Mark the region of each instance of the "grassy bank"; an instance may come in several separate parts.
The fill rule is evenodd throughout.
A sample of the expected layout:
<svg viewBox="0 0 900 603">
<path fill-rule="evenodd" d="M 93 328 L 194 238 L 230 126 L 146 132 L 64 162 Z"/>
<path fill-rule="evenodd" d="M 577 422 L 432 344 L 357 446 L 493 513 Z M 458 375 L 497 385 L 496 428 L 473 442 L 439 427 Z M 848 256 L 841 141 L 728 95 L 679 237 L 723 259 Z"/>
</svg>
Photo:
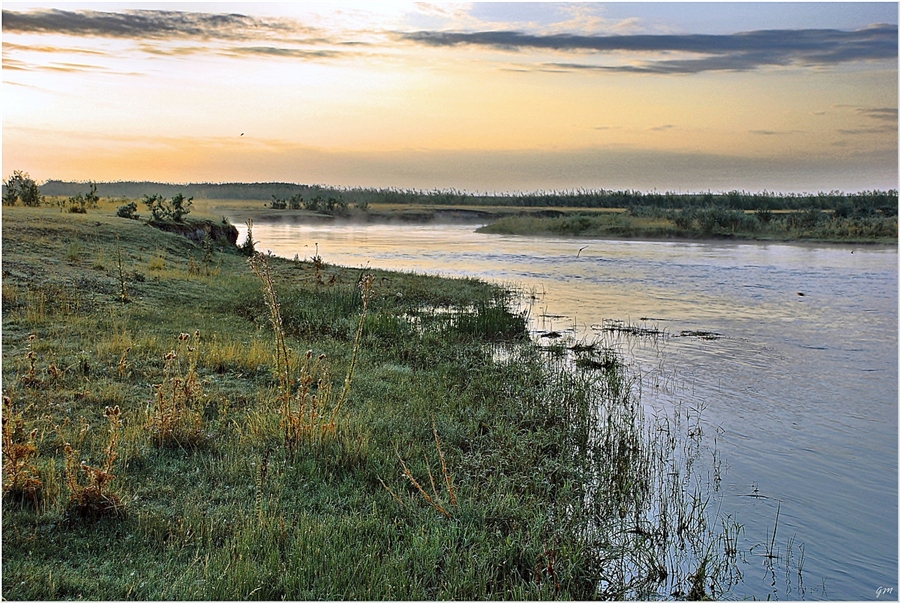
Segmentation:
<svg viewBox="0 0 900 603">
<path fill-rule="evenodd" d="M 725 239 L 775 241 L 808 241 L 812 242 L 897 244 L 897 217 L 874 212 L 828 212 L 817 209 L 776 212 L 766 210 L 750 212 L 712 207 L 672 210 L 645 207 L 633 211 L 612 213 L 580 213 L 550 217 L 516 216 L 503 217 L 479 230 L 486 233 L 526 235 L 566 235 L 570 236 L 661 239 Z"/>
<path fill-rule="evenodd" d="M 211 248 L 103 209 L 75 215 L 44 207 L 3 210 L 3 596 L 8 599 L 426 599 L 699 597 L 718 595 L 731 583 L 738 527 L 706 516 L 708 497 L 686 471 L 703 452 L 687 414 L 646 425 L 626 374 L 610 352 L 581 347 L 585 362 L 571 363 L 567 354 L 549 355 L 526 338 L 524 318 L 513 311 L 509 293 L 481 282 L 342 268 L 323 263 L 257 258 L 253 270 L 235 248 Z"/>
</svg>

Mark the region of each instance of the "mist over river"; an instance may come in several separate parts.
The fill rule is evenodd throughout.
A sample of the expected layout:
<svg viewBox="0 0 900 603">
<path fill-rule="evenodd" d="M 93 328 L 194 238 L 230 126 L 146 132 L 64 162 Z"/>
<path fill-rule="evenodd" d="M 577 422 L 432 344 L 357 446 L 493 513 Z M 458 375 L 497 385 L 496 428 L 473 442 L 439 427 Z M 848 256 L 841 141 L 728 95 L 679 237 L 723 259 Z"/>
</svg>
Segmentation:
<svg viewBox="0 0 900 603">
<path fill-rule="evenodd" d="M 898 599 L 898 260 L 896 247 L 767 243 L 618 241 L 478 234 L 474 225 L 258 224 L 252 227 L 258 250 L 307 260 L 318 252 L 326 263 L 482 279 L 523 288 L 536 336 L 556 331 L 587 343 L 600 336 L 617 345 L 635 374 L 640 375 L 642 401 L 647 409 L 664 412 L 678 402 L 702 410 L 705 444 L 714 444 L 724 462 L 722 511 L 745 526 L 738 545 L 745 553 L 739 567 L 744 577 L 729 596 L 739 598 L 855 600 Z M 613 335 L 603 329 L 619 323 L 663 331 L 660 337 Z M 778 513 L 774 560 L 764 556 Z"/>
</svg>

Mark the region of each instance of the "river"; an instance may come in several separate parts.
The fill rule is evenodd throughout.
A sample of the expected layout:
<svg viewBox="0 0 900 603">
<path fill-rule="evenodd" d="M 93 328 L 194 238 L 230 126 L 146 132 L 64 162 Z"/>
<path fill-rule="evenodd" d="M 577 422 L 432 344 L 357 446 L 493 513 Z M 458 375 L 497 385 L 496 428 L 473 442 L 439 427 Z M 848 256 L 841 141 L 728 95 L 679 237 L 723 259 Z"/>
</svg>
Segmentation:
<svg viewBox="0 0 900 603">
<path fill-rule="evenodd" d="M 678 402 L 701 408 L 706 439 L 711 435 L 724 463 L 722 511 L 745 526 L 739 544 L 744 553 L 740 568 L 744 578 L 728 595 L 733 598 L 835 600 L 898 599 L 898 262 L 897 247 L 723 242 L 661 242 L 490 235 L 477 233 L 473 224 L 424 225 L 254 224 L 253 233 L 258 249 L 286 257 L 306 259 L 318 252 L 326 263 L 479 278 L 520 287 L 535 294 L 530 311 L 537 338 L 545 331 L 561 331 L 580 341 L 603 335 L 610 321 L 662 331 L 661 337 L 614 337 L 641 380 L 643 405 L 662 413 Z M 776 560 L 765 557 L 763 543 L 770 543 L 775 529 Z"/>
</svg>

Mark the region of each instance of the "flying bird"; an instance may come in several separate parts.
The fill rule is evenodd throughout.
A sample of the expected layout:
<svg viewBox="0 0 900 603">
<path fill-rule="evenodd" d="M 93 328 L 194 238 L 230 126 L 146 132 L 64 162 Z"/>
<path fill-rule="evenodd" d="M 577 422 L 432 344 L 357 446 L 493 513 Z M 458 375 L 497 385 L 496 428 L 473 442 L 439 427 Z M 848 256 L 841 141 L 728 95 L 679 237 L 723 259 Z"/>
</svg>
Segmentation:
<svg viewBox="0 0 900 603">
<path fill-rule="evenodd" d="M 580 257 L 580 255 L 581 251 L 582 251 L 588 247 L 589 246 L 585 246 L 581 248 L 577 251 L 576 257 Z"/>
</svg>

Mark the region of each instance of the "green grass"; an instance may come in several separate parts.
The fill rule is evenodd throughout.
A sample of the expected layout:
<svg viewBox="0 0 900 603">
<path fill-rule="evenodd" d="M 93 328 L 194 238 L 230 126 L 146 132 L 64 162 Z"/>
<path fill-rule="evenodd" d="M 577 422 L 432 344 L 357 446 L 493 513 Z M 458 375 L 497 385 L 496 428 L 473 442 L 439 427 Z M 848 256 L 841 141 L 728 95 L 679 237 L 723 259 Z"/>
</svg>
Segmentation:
<svg viewBox="0 0 900 603">
<path fill-rule="evenodd" d="M 510 293 L 482 282 L 371 270 L 373 290 L 358 343 L 357 367 L 331 436 L 285 446 L 274 335 L 260 281 L 235 251 L 215 251 L 216 275 L 190 269 L 204 259 L 202 246 L 134 220 L 114 217 L 114 208 L 69 215 L 48 209 L 3 208 L 3 389 L 23 423 L 10 442 L 33 432 L 36 452 L 25 469 L 43 484 L 37 505 L 6 495 L 3 507 L 3 596 L 8 599 L 574 599 L 670 596 L 670 592 L 721 594 L 721 569 L 732 560 L 721 536 L 711 535 L 695 502 L 708 500 L 702 492 L 689 499 L 665 480 L 682 465 L 666 447 L 682 427 L 646 425 L 621 365 L 608 361 L 602 370 L 576 370 L 564 357 L 551 359 L 526 338 L 524 319 L 511 310 Z M 360 270 L 270 258 L 269 262 L 291 362 L 307 353 L 326 355 L 334 391 L 340 390 L 353 356 L 361 313 Z M 99 468 L 110 456 L 107 406 L 122 409 L 110 481 L 103 488 L 123 502 L 122 513 L 88 522 L 72 510 L 65 472 L 64 443 L 78 451 L 77 459 Z M 155 384 L 173 388 L 190 379 L 194 357 L 196 375 L 183 405 L 200 422 L 197 436 L 163 444 L 146 426 L 157 425 Z M 439 513 L 404 474 L 404 468 L 449 514 Z M 648 437 L 652 432 L 672 435 L 666 442 Z M 120 298 L 124 278 L 129 302 Z"/>
<path fill-rule="evenodd" d="M 657 208 L 640 208 L 634 212 L 610 213 L 581 212 L 557 217 L 511 216 L 502 218 L 481 228 L 480 232 L 499 234 L 532 235 L 563 235 L 593 237 L 664 239 L 728 239 L 782 241 L 804 241 L 846 243 L 870 243 L 897 244 L 897 217 L 878 214 L 847 216 L 811 209 L 794 212 L 754 212 L 708 207 L 680 210 L 668 210 Z"/>
</svg>

